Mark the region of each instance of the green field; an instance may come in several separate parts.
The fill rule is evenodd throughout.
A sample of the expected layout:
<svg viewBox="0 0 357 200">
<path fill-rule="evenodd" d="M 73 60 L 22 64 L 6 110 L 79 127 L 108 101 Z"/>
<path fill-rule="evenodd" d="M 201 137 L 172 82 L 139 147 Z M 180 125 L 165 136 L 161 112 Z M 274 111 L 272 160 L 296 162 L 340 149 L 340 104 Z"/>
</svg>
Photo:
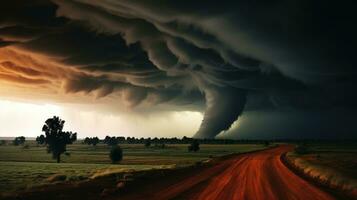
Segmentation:
<svg viewBox="0 0 357 200">
<path fill-rule="evenodd" d="M 108 154 L 110 148 L 106 145 L 100 144 L 95 147 L 82 144 L 75 144 L 67 146 L 68 153 L 70 151 L 70 156 L 62 155 L 62 163 L 57 163 L 51 158 L 51 154 L 46 154 L 46 148 L 42 146 L 38 146 L 33 142 L 27 142 L 28 147 L 8 145 L 0 146 L 0 193 L 11 192 L 28 188 L 34 186 L 51 183 L 49 177 L 56 175 L 65 175 L 66 181 L 75 181 L 90 178 L 97 175 L 132 170 L 146 170 L 158 168 L 165 168 L 180 167 L 194 164 L 195 162 L 205 160 L 211 157 L 216 157 L 233 153 L 239 153 L 252 151 L 267 148 L 262 145 L 247 144 L 205 145 L 200 145 L 200 152 L 187 152 L 187 145 L 176 144 L 168 145 L 164 148 L 154 147 L 145 148 L 143 144 L 125 144 L 119 145 L 122 147 L 124 156 L 122 162 L 116 165 L 111 164 Z"/>
</svg>

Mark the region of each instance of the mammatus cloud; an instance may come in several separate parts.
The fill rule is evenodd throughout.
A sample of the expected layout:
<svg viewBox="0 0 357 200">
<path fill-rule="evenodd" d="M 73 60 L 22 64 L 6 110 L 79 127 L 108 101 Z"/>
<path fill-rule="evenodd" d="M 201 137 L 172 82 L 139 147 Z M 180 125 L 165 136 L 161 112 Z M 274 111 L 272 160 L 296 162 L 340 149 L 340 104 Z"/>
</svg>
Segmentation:
<svg viewBox="0 0 357 200">
<path fill-rule="evenodd" d="M 45 1 L 39 0 L 29 3 L 16 0 L 2 5 L 0 21 L 0 80 L 28 87 L 41 88 L 48 91 L 91 94 L 98 98 L 110 96 L 120 97 L 126 105 L 133 108 L 144 105 L 168 104 L 174 109 L 190 104 L 199 109 L 203 101 L 206 105 L 204 119 L 195 137 L 214 137 L 222 131 L 229 129 L 232 123 L 237 120 L 244 110 L 297 109 L 329 109 L 335 107 L 355 107 L 356 95 L 354 91 L 356 84 L 354 78 L 356 73 L 353 52 L 355 41 L 355 31 L 350 28 L 355 22 L 347 4 L 341 7 L 319 1 L 309 2 L 281 1 L 269 3 L 265 2 L 225 1 L 218 3 L 214 1 L 197 1 L 193 2 L 171 1 L 152 2 L 136 0 L 109 0 L 103 1 L 61 0 Z M 349 39 L 350 43 L 344 42 L 341 38 Z"/>
</svg>

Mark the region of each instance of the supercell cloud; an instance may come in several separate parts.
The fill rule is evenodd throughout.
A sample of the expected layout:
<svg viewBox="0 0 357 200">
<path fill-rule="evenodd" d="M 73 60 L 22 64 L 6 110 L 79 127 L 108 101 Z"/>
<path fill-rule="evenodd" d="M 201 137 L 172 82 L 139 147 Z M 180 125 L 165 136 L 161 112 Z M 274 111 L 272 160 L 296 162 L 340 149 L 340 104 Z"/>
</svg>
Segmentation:
<svg viewBox="0 0 357 200">
<path fill-rule="evenodd" d="M 205 104 L 204 120 L 194 137 L 211 138 L 230 128 L 243 112 L 277 110 L 305 110 L 317 112 L 330 109 L 343 108 L 355 109 L 357 104 L 356 85 L 356 31 L 353 27 L 356 23 L 354 11 L 350 5 L 340 3 L 336 5 L 325 1 L 295 1 L 291 0 L 265 1 L 174 1 L 107 0 L 97 1 L 75 0 L 31 1 L 14 0 L 2 2 L 0 18 L 0 82 L 28 88 L 40 88 L 48 92 L 79 93 L 85 95 L 93 95 L 97 98 L 115 97 L 125 101 L 126 105 L 134 109 L 140 105 L 153 106 L 160 104 L 170 105 L 171 109 L 179 109 L 183 106 L 191 105 L 191 109 L 199 109 Z"/>
</svg>

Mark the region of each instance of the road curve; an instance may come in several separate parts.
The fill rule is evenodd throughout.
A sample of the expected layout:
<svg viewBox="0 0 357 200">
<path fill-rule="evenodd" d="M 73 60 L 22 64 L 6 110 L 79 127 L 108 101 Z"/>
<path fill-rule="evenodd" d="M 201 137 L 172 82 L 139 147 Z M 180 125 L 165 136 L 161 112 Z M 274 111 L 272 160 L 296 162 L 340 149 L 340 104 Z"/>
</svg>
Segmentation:
<svg viewBox="0 0 357 200">
<path fill-rule="evenodd" d="M 146 196 L 146 199 L 153 199 L 157 200 L 170 199 L 201 200 L 291 200 L 333 200 L 335 198 L 294 174 L 281 162 L 280 157 L 283 153 L 291 150 L 292 146 L 282 146 L 271 149 L 237 156 L 233 158 L 224 161 L 212 167 L 203 170 L 197 174 L 167 187 L 159 192 L 152 191 L 151 195 Z"/>
</svg>

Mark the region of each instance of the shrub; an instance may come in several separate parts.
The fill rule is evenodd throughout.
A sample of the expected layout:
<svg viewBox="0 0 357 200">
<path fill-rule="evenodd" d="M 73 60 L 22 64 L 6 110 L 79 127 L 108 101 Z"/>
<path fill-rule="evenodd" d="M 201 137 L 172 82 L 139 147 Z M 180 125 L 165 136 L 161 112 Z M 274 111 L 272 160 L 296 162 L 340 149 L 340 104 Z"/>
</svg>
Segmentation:
<svg viewBox="0 0 357 200">
<path fill-rule="evenodd" d="M 145 142 L 145 147 L 150 147 L 151 145 L 151 140 L 149 139 L 148 138 Z"/>
<path fill-rule="evenodd" d="M 45 136 L 43 135 L 39 135 L 41 136 L 37 136 L 36 139 L 37 144 L 41 145 L 44 144 L 45 144 Z"/>
<path fill-rule="evenodd" d="M 266 146 L 266 147 L 270 145 L 270 142 L 268 141 L 264 141 L 264 146 Z"/>
<path fill-rule="evenodd" d="M 104 140 L 105 141 L 103 142 L 109 146 L 117 146 L 119 143 L 120 137 L 114 137 L 106 136 Z"/>
<path fill-rule="evenodd" d="M 99 142 L 100 141 L 98 137 L 91 137 L 93 138 L 86 137 L 83 142 L 84 144 L 96 146 Z"/>
<path fill-rule="evenodd" d="M 21 137 L 15 137 L 14 141 L 13 139 L 13 144 L 16 146 L 24 144 L 26 139 L 25 138 L 24 136 L 19 136 Z"/>
<path fill-rule="evenodd" d="M 191 152 L 191 151 L 195 152 L 199 151 L 200 147 L 199 146 L 199 142 L 197 140 L 193 140 L 192 142 L 188 147 L 188 151 Z"/>
<path fill-rule="evenodd" d="M 90 138 L 88 137 L 86 137 L 83 141 L 84 144 L 90 145 Z"/>
<path fill-rule="evenodd" d="M 112 163 L 116 163 L 121 161 L 123 156 L 122 150 L 120 146 L 114 146 L 111 150 L 109 156 L 112 162 Z"/>
</svg>

